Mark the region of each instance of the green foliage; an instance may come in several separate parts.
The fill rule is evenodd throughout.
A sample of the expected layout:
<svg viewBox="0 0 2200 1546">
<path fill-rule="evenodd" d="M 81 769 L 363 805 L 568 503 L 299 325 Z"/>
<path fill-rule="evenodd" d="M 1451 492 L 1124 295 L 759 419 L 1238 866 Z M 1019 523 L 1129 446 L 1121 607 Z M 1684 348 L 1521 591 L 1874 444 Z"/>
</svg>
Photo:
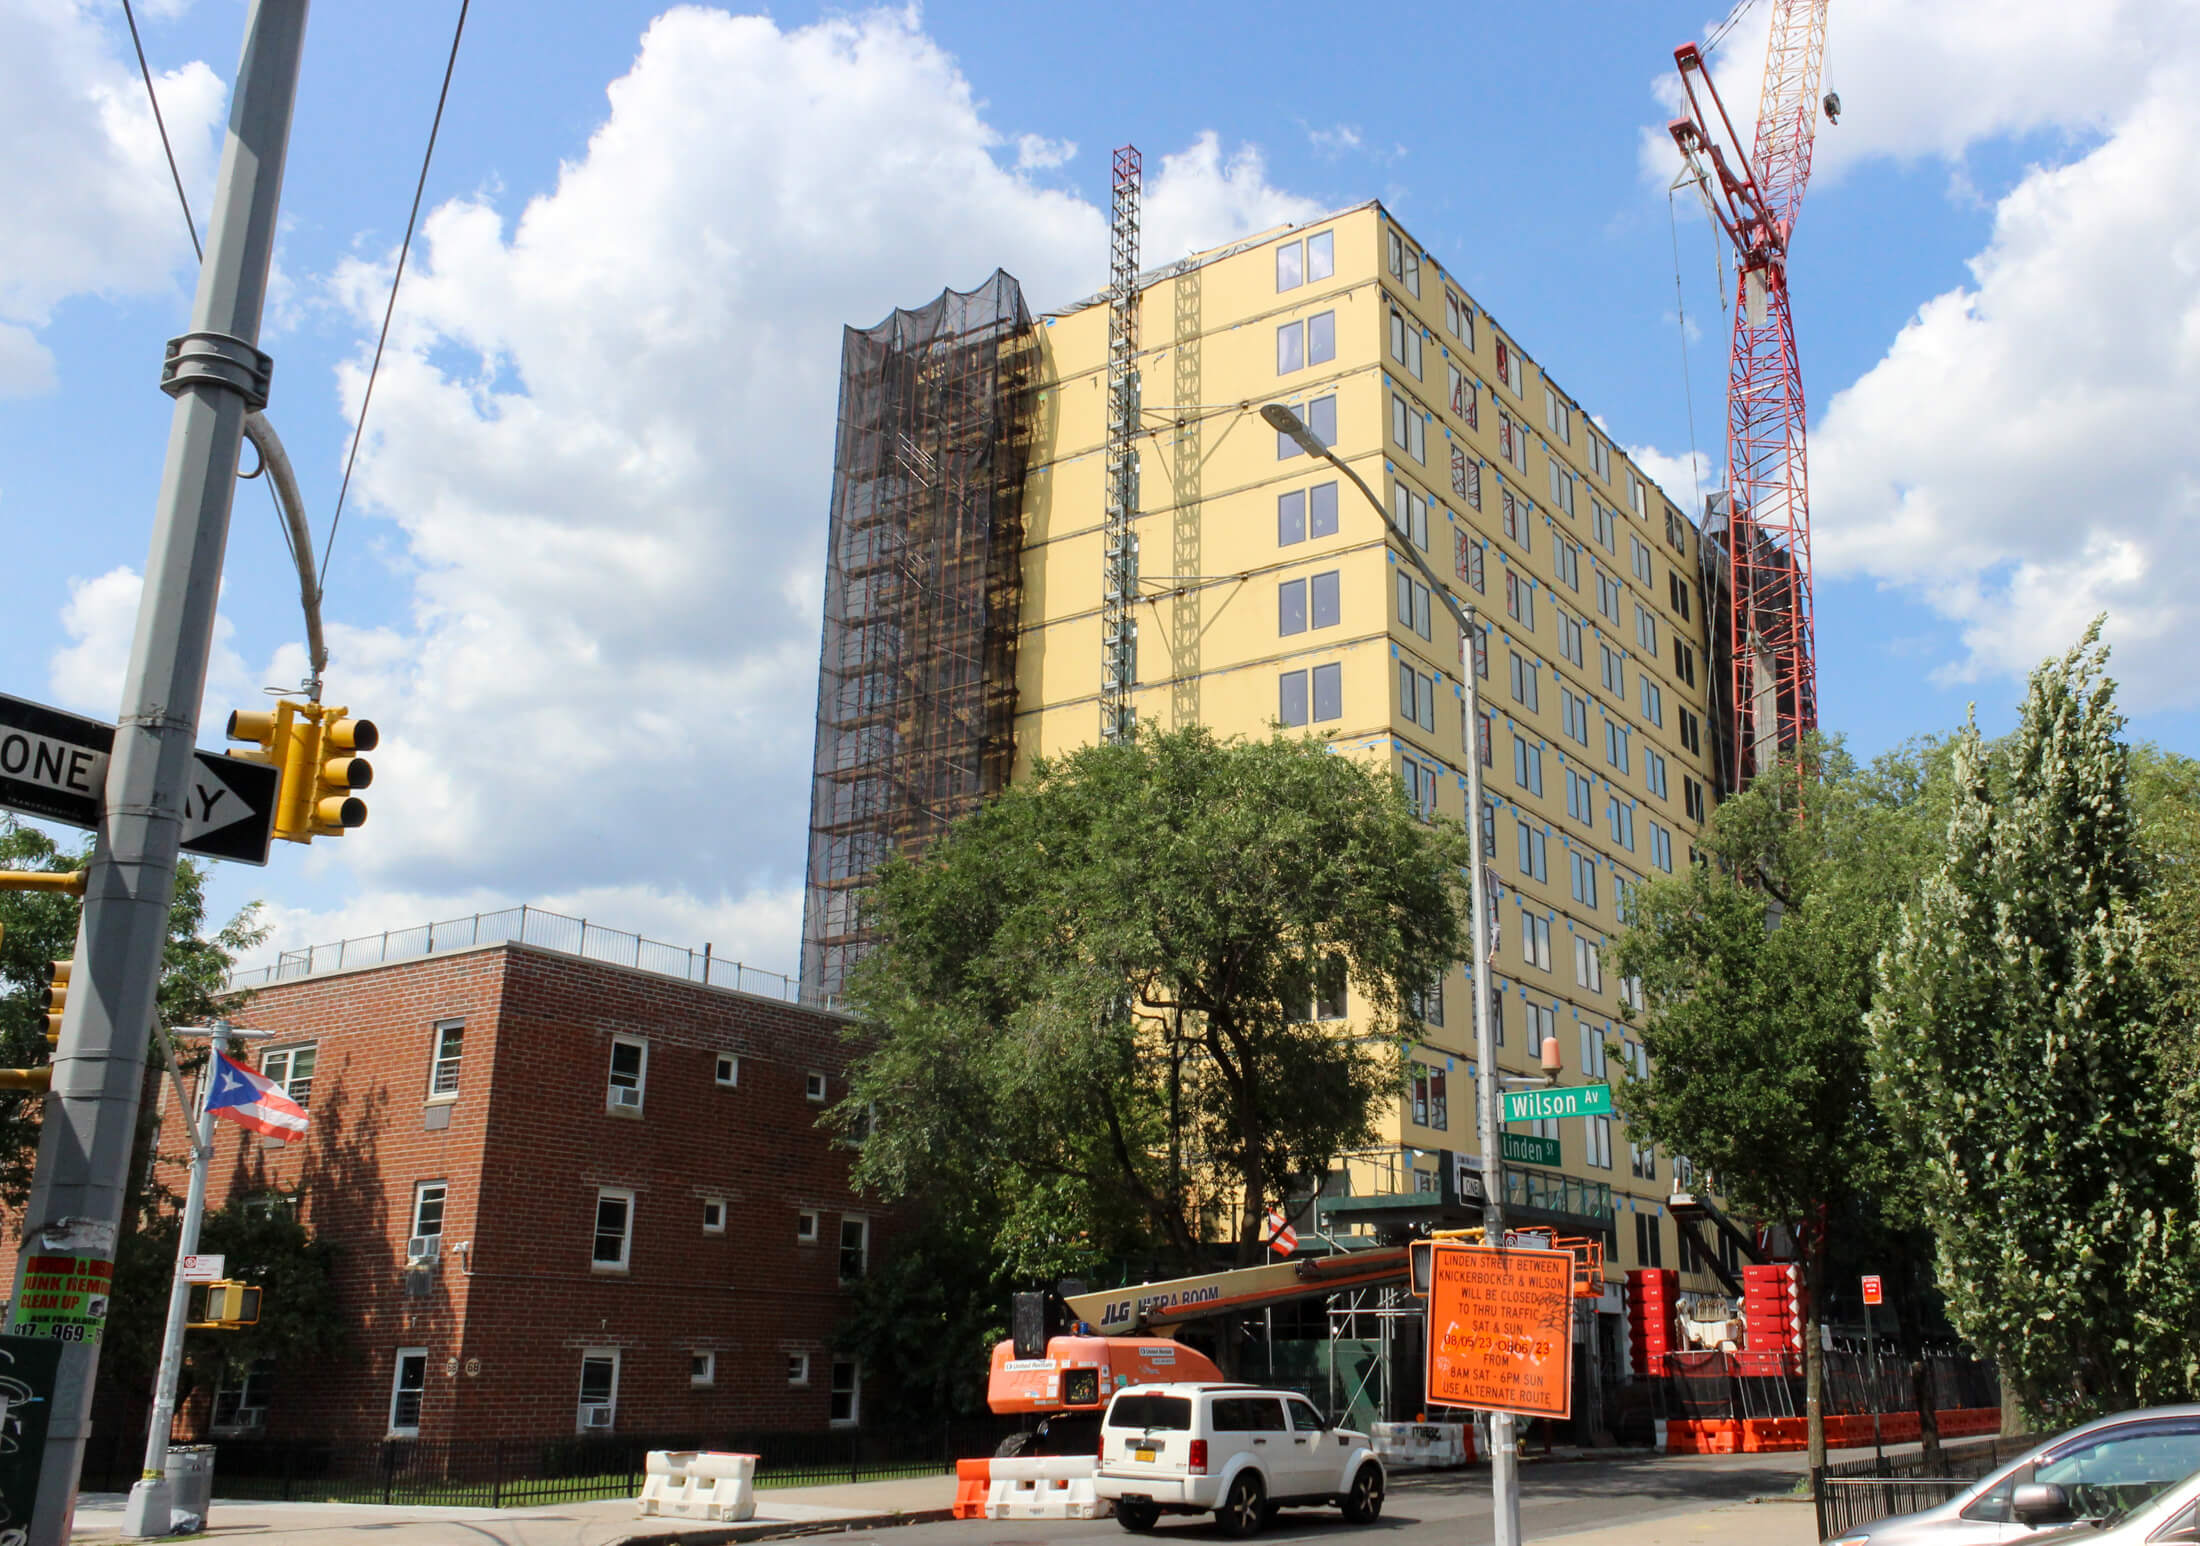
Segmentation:
<svg viewBox="0 0 2200 1546">
<path fill-rule="evenodd" d="M 865 1039 L 841 1121 L 874 1120 L 857 1169 L 858 1183 L 891 1196 L 961 1197 L 990 1217 L 993 1250 L 1023 1277 L 1047 1276 L 1155 1242 L 1189 1258 L 1212 1218 L 1235 1239 L 1240 1260 L 1257 1259 L 1263 1208 L 1291 1181 L 1321 1174 L 1340 1151 L 1368 1140 L 1378 1105 L 1397 1096 L 1402 1043 L 1414 1028 L 1405 996 L 1461 958 L 1464 829 L 1416 820 L 1385 774 L 1299 737 L 1222 742 L 1196 727 L 1044 761 L 924 854 L 885 866 L 869 914 L 881 941 L 849 986 Z M 1366 1034 L 1349 1039 L 1312 1020 L 1312 977 L 1334 964 L 1348 976 Z"/>
<path fill-rule="evenodd" d="M 1938 1278 L 1959 1331 L 1994 1356 L 2029 1411 L 2067 1420 L 2145 1402 L 2191 1399 L 2200 1379 L 2195 1343 L 2192 1140 L 2170 1102 L 2162 1055 L 2179 1014 L 2175 976 L 2156 958 L 2149 923 L 2150 866 L 2097 622 L 2074 649 L 2033 674 L 2020 726 L 1999 758 L 1990 758 L 1973 725 L 1955 744 L 1954 801 L 1941 862 L 1924 882 L 1879 966 L 1880 990 L 1870 1017 L 1878 1100 L 1918 1180 L 1923 1213 L 1938 1238 Z"/>
<path fill-rule="evenodd" d="M 348 1324 L 338 1305 L 335 1282 L 336 1248 L 310 1238 L 303 1226 L 283 1208 L 249 1215 L 240 1203 L 206 1215 L 201 1228 L 200 1251 L 225 1255 L 227 1276 L 263 1287 L 261 1318 L 256 1326 L 231 1331 L 195 1330 L 186 1335 L 187 1376 L 179 1392 L 179 1404 L 195 1382 L 215 1383 L 225 1362 L 243 1369 L 264 1358 L 299 1378 L 347 1353 Z M 177 1248 L 180 1215 L 165 1210 L 122 1238 L 99 1374 L 101 1383 L 137 1402 L 148 1398 L 156 1375 Z"/>
<path fill-rule="evenodd" d="M 1029 1280 L 1001 1266 L 985 1227 L 964 1208 L 938 1207 L 875 1254 L 873 1269 L 851 1290 L 851 1308 L 838 1333 L 838 1346 L 857 1355 L 876 1377 L 865 1394 L 866 1413 L 890 1424 L 983 1414 L 991 1349 L 1009 1334 L 1008 1309 L 1012 1293 Z"/>
<path fill-rule="evenodd" d="M 49 981 L 49 962 L 74 955 L 81 903 L 65 894 L 0 892 L 0 1066 L 29 1067 L 49 1061 L 41 996 Z M 179 864 L 158 998 L 160 1021 L 167 1026 L 201 1024 L 220 1009 L 222 985 L 237 955 L 266 936 L 253 903 L 217 932 L 208 935 L 203 869 L 187 858 Z M 0 1093 L 0 1204 L 19 1209 L 27 1198 L 36 1153 L 38 1102 L 18 1094 Z M 92 858 L 89 841 L 78 851 L 63 850 L 43 831 L 0 816 L 0 869 L 61 872 L 84 868 Z M 158 1042 L 149 1051 L 149 1066 L 159 1066 Z"/>
</svg>

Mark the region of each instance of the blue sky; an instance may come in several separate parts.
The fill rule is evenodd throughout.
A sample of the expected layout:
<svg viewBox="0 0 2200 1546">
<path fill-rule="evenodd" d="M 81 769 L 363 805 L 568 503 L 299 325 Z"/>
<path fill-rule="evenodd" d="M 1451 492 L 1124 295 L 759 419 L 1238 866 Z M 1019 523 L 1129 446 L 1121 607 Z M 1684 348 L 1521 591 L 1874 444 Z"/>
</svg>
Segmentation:
<svg viewBox="0 0 2200 1546">
<path fill-rule="evenodd" d="M 1147 155 L 1149 259 L 1379 196 L 1624 444 L 1654 452 L 1684 501 L 1689 443 L 1718 454 L 1726 351 L 1712 237 L 1699 210 L 1666 197 L 1672 47 L 1715 26 L 1723 9 L 1653 1 L 1461 9 L 1445 37 L 1346 24 L 1335 7 L 936 4 L 902 12 L 781 5 L 766 15 L 593 2 L 474 8 L 330 583 L 334 695 L 379 719 L 388 739 L 365 831 L 219 876 L 218 905 L 264 898 L 289 945 L 527 899 L 786 969 L 795 957 L 837 332 L 1006 265 L 1045 306 L 1102 282 L 1108 150 L 1130 140 Z M 1974 699 L 1989 729 L 2009 724 L 2024 669 L 2106 609 L 2135 732 L 2196 753 L 2191 543 L 2200 306 L 2195 5 L 1832 0 L 1827 81 L 1844 99 L 1804 210 L 1793 271 L 1812 426 L 1822 716 L 1866 753 L 1954 726 Z M 14 559 L 0 691 L 112 714 L 169 422 L 156 361 L 187 310 L 192 264 L 116 4 L 0 0 L 0 122 L 16 145 L 0 189 L 25 217 L 0 234 L 0 524 Z M 457 6 L 316 7 L 285 189 L 271 407 L 324 535 Z M 240 491 L 207 724 L 299 672 L 295 599 L 265 495 Z M 194 205 L 203 216 L 244 14 L 240 0 L 147 0 L 140 17 Z M 1749 119 L 1769 0 L 1759 0 L 1715 58 L 1732 109 Z M 1689 363 L 1676 320 L 1676 234 Z"/>
</svg>

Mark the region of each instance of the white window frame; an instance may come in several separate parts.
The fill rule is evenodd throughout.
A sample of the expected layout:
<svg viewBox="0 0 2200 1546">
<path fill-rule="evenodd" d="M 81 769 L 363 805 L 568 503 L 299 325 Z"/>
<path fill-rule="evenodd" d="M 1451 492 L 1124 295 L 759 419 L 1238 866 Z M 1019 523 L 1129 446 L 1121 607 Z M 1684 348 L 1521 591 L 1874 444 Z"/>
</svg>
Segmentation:
<svg viewBox="0 0 2200 1546">
<path fill-rule="evenodd" d="M 690 1365 L 689 1380 L 690 1388 L 697 1389 L 713 1388 L 715 1384 L 715 1350 L 690 1350 Z M 701 1368 L 697 1367 L 697 1360 L 701 1360 Z"/>
<path fill-rule="evenodd" d="M 854 1428 L 860 1425 L 862 1371 L 860 1358 L 833 1358 L 829 1364 L 828 1403 L 829 1426 L 836 1429 Z M 840 1400 L 843 1394 L 847 1397 L 846 1415 L 831 1415 L 832 1405 Z M 841 1384 L 841 1371 L 848 1370 L 848 1383 L 844 1393 Z"/>
<path fill-rule="evenodd" d="M 715 1055 L 714 1081 L 719 1087 L 730 1088 L 739 1087 L 740 1055 L 728 1052 L 720 1052 Z"/>
<path fill-rule="evenodd" d="M 591 1271 L 603 1274 L 620 1274 L 630 1271 L 636 1212 L 635 1193 L 631 1188 L 598 1187 L 596 1191 L 595 1207 L 591 1219 Z M 597 1242 L 601 1237 L 602 1204 L 611 1199 L 622 1200 L 626 1207 L 618 1257 L 615 1262 L 600 1260 L 597 1255 Z"/>
<path fill-rule="evenodd" d="M 449 1205 L 449 1190 L 447 1181 L 440 1179 L 416 1181 L 410 1218 L 409 1237 L 416 1238 L 431 1235 L 439 1239 L 444 1232 L 444 1221 Z M 438 1207 L 433 1230 L 424 1229 L 423 1206 L 432 1191 Z"/>
<path fill-rule="evenodd" d="M 431 1057 L 429 1102 L 455 1101 L 459 1093 L 462 1070 L 465 1022 L 461 1017 L 435 1021 L 431 1033 Z M 459 1048 L 454 1052 L 446 1052 L 446 1038 L 456 1035 Z"/>
<path fill-rule="evenodd" d="M 810 1370 L 811 1364 L 811 1355 L 806 1352 L 791 1352 L 786 1354 L 787 1365 L 788 1385 L 794 1388 L 807 1388 L 811 1382 Z"/>
<path fill-rule="evenodd" d="M 1585 1162 L 1591 1168 L 1610 1170 L 1612 1166 L 1612 1122 L 1609 1116 L 1593 1116 L 1585 1119 Z"/>
<path fill-rule="evenodd" d="M 418 1437 L 421 1429 L 420 1418 L 424 1414 L 425 1398 L 427 1388 L 429 1350 L 424 1347 L 401 1347 L 396 1350 L 388 1408 L 388 1436 L 392 1438 Z M 416 1390 L 420 1400 L 412 1425 L 401 1425 L 398 1420 L 398 1405 L 402 1394 L 405 1365 L 408 1358 L 417 1358 L 420 1371 L 420 1383 Z"/>
<path fill-rule="evenodd" d="M 820 1238 L 820 1215 L 816 1210 L 798 1210 L 796 1240 L 800 1243 L 817 1243 Z"/>
<path fill-rule="evenodd" d="M 580 1379 L 576 1387 L 576 1433 L 616 1432 L 618 1396 L 622 1370 L 621 1348 L 613 1347 L 586 1347 L 582 1348 Z M 586 1398 L 585 1389 L 586 1370 L 589 1363 L 607 1361 L 611 1364 L 611 1387 L 608 1400 L 592 1401 Z M 587 1408 L 600 1405 L 610 1408 L 610 1422 L 600 1427 L 588 1427 L 584 1421 Z"/>
<path fill-rule="evenodd" d="M 1423 341 L 1421 327 L 1417 319 L 1394 304 L 1390 310 L 1390 351 L 1392 359 L 1416 380 L 1423 379 Z"/>
<path fill-rule="evenodd" d="M 1601 967 L 1600 946 L 1583 935 L 1575 935 L 1575 959 L 1577 986 L 1591 992 L 1600 993 L 1604 990 Z M 1603 1057 L 1600 1049 L 1594 1070 L 1589 1069 L 1585 1052 L 1584 1071 L 1592 1078 L 1601 1078 L 1603 1074 Z M 1588 1028 L 1584 1027 L 1584 1036 L 1588 1035 Z"/>
<path fill-rule="evenodd" d="M 1560 653 L 1562 657 L 1579 667 L 1585 667 L 1583 628 L 1581 621 L 1568 615 L 1564 610 L 1553 607 L 1556 614 Z"/>
<path fill-rule="evenodd" d="M 843 1284 L 856 1283 L 868 1274 L 870 1236 L 869 1229 L 870 1221 L 867 1216 L 858 1214 L 845 1214 L 841 1217 L 836 1259 L 836 1269 Z M 856 1274 L 850 1275 L 846 1270 L 846 1260 L 849 1250 L 849 1225 L 855 1225 L 857 1236 L 855 1246 L 858 1258 Z"/>
<path fill-rule="evenodd" d="M 1592 431 L 1587 434 L 1592 468 L 1598 477 L 1609 483 L 1611 476 L 1609 447 L 1602 437 Z"/>
<path fill-rule="evenodd" d="M 646 1095 L 649 1044 L 647 1039 L 621 1034 L 612 1036 L 607 1068 L 606 1110 L 615 1114 L 640 1116 Z M 623 1047 L 635 1048 L 638 1053 L 636 1071 L 632 1076 L 621 1075 L 617 1069 L 618 1051 Z M 632 1084 L 621 1084 L 620 1079 L 632 1077 Z"/>
<path fill-rule="evenodd" d="M 264 1049 L 259 1056 L 258 1071 L 279 1086 L 285 1094 L 302 1106 L 310 1105 L 310 1093 L 317 1068 L 318 1041 L 295 1042 Z M 313 1059 L 303 1077 L 297 1074 L 296 1067 L 299 1054 L 311 1054 Z M 277 1071 L 278 1059 L 281 1072 Z"/>
<path fill-rule="evenodd" d="M 703 1210 L 702 1233 L 721 1235 L 726 1232 L 726 1203 L 723 1197 L 710 1196 L 702 1198 Z M 716 1222 L 712 1222 L 713 1209 L 715 1210 Z"/>
<path fill-rule="evenodd" d="M 805 1099 L 812 1103 L 824 1103 L 828 1095 L 828 1079 L 826 1073 L 812 1070 L 805 1073 Z"/>
<path fill-rule="evenodd" d="M 1393 437 L 1395 445 L 1422 464 L 1426 463 L 1426 424 L 1418 407 L 1404 394 L 1393 392 Z"/>
<path fill-rule="evenodd" d="M 275 1361 L 268 1357 L 245 1362 L 224 1361 L 209 1407 L 210 1430 L 217 1435 L 246 1436 L 264 1432 L 269 1401 L 266 1386 L 275 1376 Z M 222 1416 L 225 1395 L 236 1396 L 226 1416 Z M 252 1402 L 255 1381 L 261 1382 L 260 1401 Z"/>
<path fill-rule="evenodd" d="M 1652 562 L 1653 550 L 1640 537 L 1630 533 L 1631 563 L 1635 576 L 1646 586 L 1653 584 L 1654 570 Z"/>
</svg>

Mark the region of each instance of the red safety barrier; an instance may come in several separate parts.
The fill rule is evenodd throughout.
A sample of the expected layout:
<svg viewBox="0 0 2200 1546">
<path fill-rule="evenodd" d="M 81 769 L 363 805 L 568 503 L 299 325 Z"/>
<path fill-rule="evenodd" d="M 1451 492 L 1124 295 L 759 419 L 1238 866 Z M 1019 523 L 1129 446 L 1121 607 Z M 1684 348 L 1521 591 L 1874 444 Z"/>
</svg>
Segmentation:
<svg viewBox="0 0 2200 1546">
<path fill-rule="evenodd" d="M 956 1465 L 957 1491 L 952 1514 L 957 1519 L 986 1517 L 990 1480 L 990 1458 L 957 1460 Z"/>
<path fill-rule="evenodd" d="M 1791 1452 L 1808 1448 L 1807 1418 L 1790 1418 L 1669 1420 L 1661 1424 L 1663 1452 L 1707 1454 Z M 1998 1435 L 2001 1425 L 2000 1408 L 1942 1410 L 1936 1414 L 1941 1439 Z M 1837 1414 L 1823 1420 L 1828 1448 L 1868 1448 L 1875 1442 L 1871 1414 Z M 1879 1441 L 1886 1444 L 1914 1443 L 1920 1439 L 1920 1425 L 1916 1412 L 1880 1413 Z"/>
</svg>

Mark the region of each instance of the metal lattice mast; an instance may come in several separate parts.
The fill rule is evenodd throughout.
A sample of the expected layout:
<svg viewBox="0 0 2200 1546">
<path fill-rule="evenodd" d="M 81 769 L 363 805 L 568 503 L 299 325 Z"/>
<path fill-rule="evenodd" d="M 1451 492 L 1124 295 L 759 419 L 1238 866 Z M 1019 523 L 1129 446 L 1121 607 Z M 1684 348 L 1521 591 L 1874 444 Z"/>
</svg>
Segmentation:
<svg viewBox="0 0 2200 1546">
<path fill-rule="evenodd" d="M 1808 517 L 1806 407 L 1793 321 L 1788 262 L 1791 239 L 1809 176 L 1823 64 L 1828 0 L 1775 0 L 1754 148 L 1747 157 L 1694 43 L 1675 51 L 1690 112 L 1669 126 L 1685 158 L 1715 196 L 1710 205 L 1736 250 L 1737 268 L 1728 401 L 1729 552 L 1732 589 L 1726 669 L 1733 717 L 1731 780 L 1739 788 L 1762 766 L 1816 727 L 1815 652 Z"/>
<path fill-rule="evenodd" d="M 1113 160 L 1108 378 L 1108 427 L 1102 625 L 1101 737 L 1106 743 L 1130 739 L 1136 716 L 1131 697 L 1136 675 L 1136 634 L 1131 609 L 1137 578 L 1137 556 L 1132 521 L 1138 502 L 1138 471 L 1134 445 L 1139 405 L 1138 377 L 1135 368 L 1142 166 L 1135 145 L 1116 149 Z"/>
</svg>

